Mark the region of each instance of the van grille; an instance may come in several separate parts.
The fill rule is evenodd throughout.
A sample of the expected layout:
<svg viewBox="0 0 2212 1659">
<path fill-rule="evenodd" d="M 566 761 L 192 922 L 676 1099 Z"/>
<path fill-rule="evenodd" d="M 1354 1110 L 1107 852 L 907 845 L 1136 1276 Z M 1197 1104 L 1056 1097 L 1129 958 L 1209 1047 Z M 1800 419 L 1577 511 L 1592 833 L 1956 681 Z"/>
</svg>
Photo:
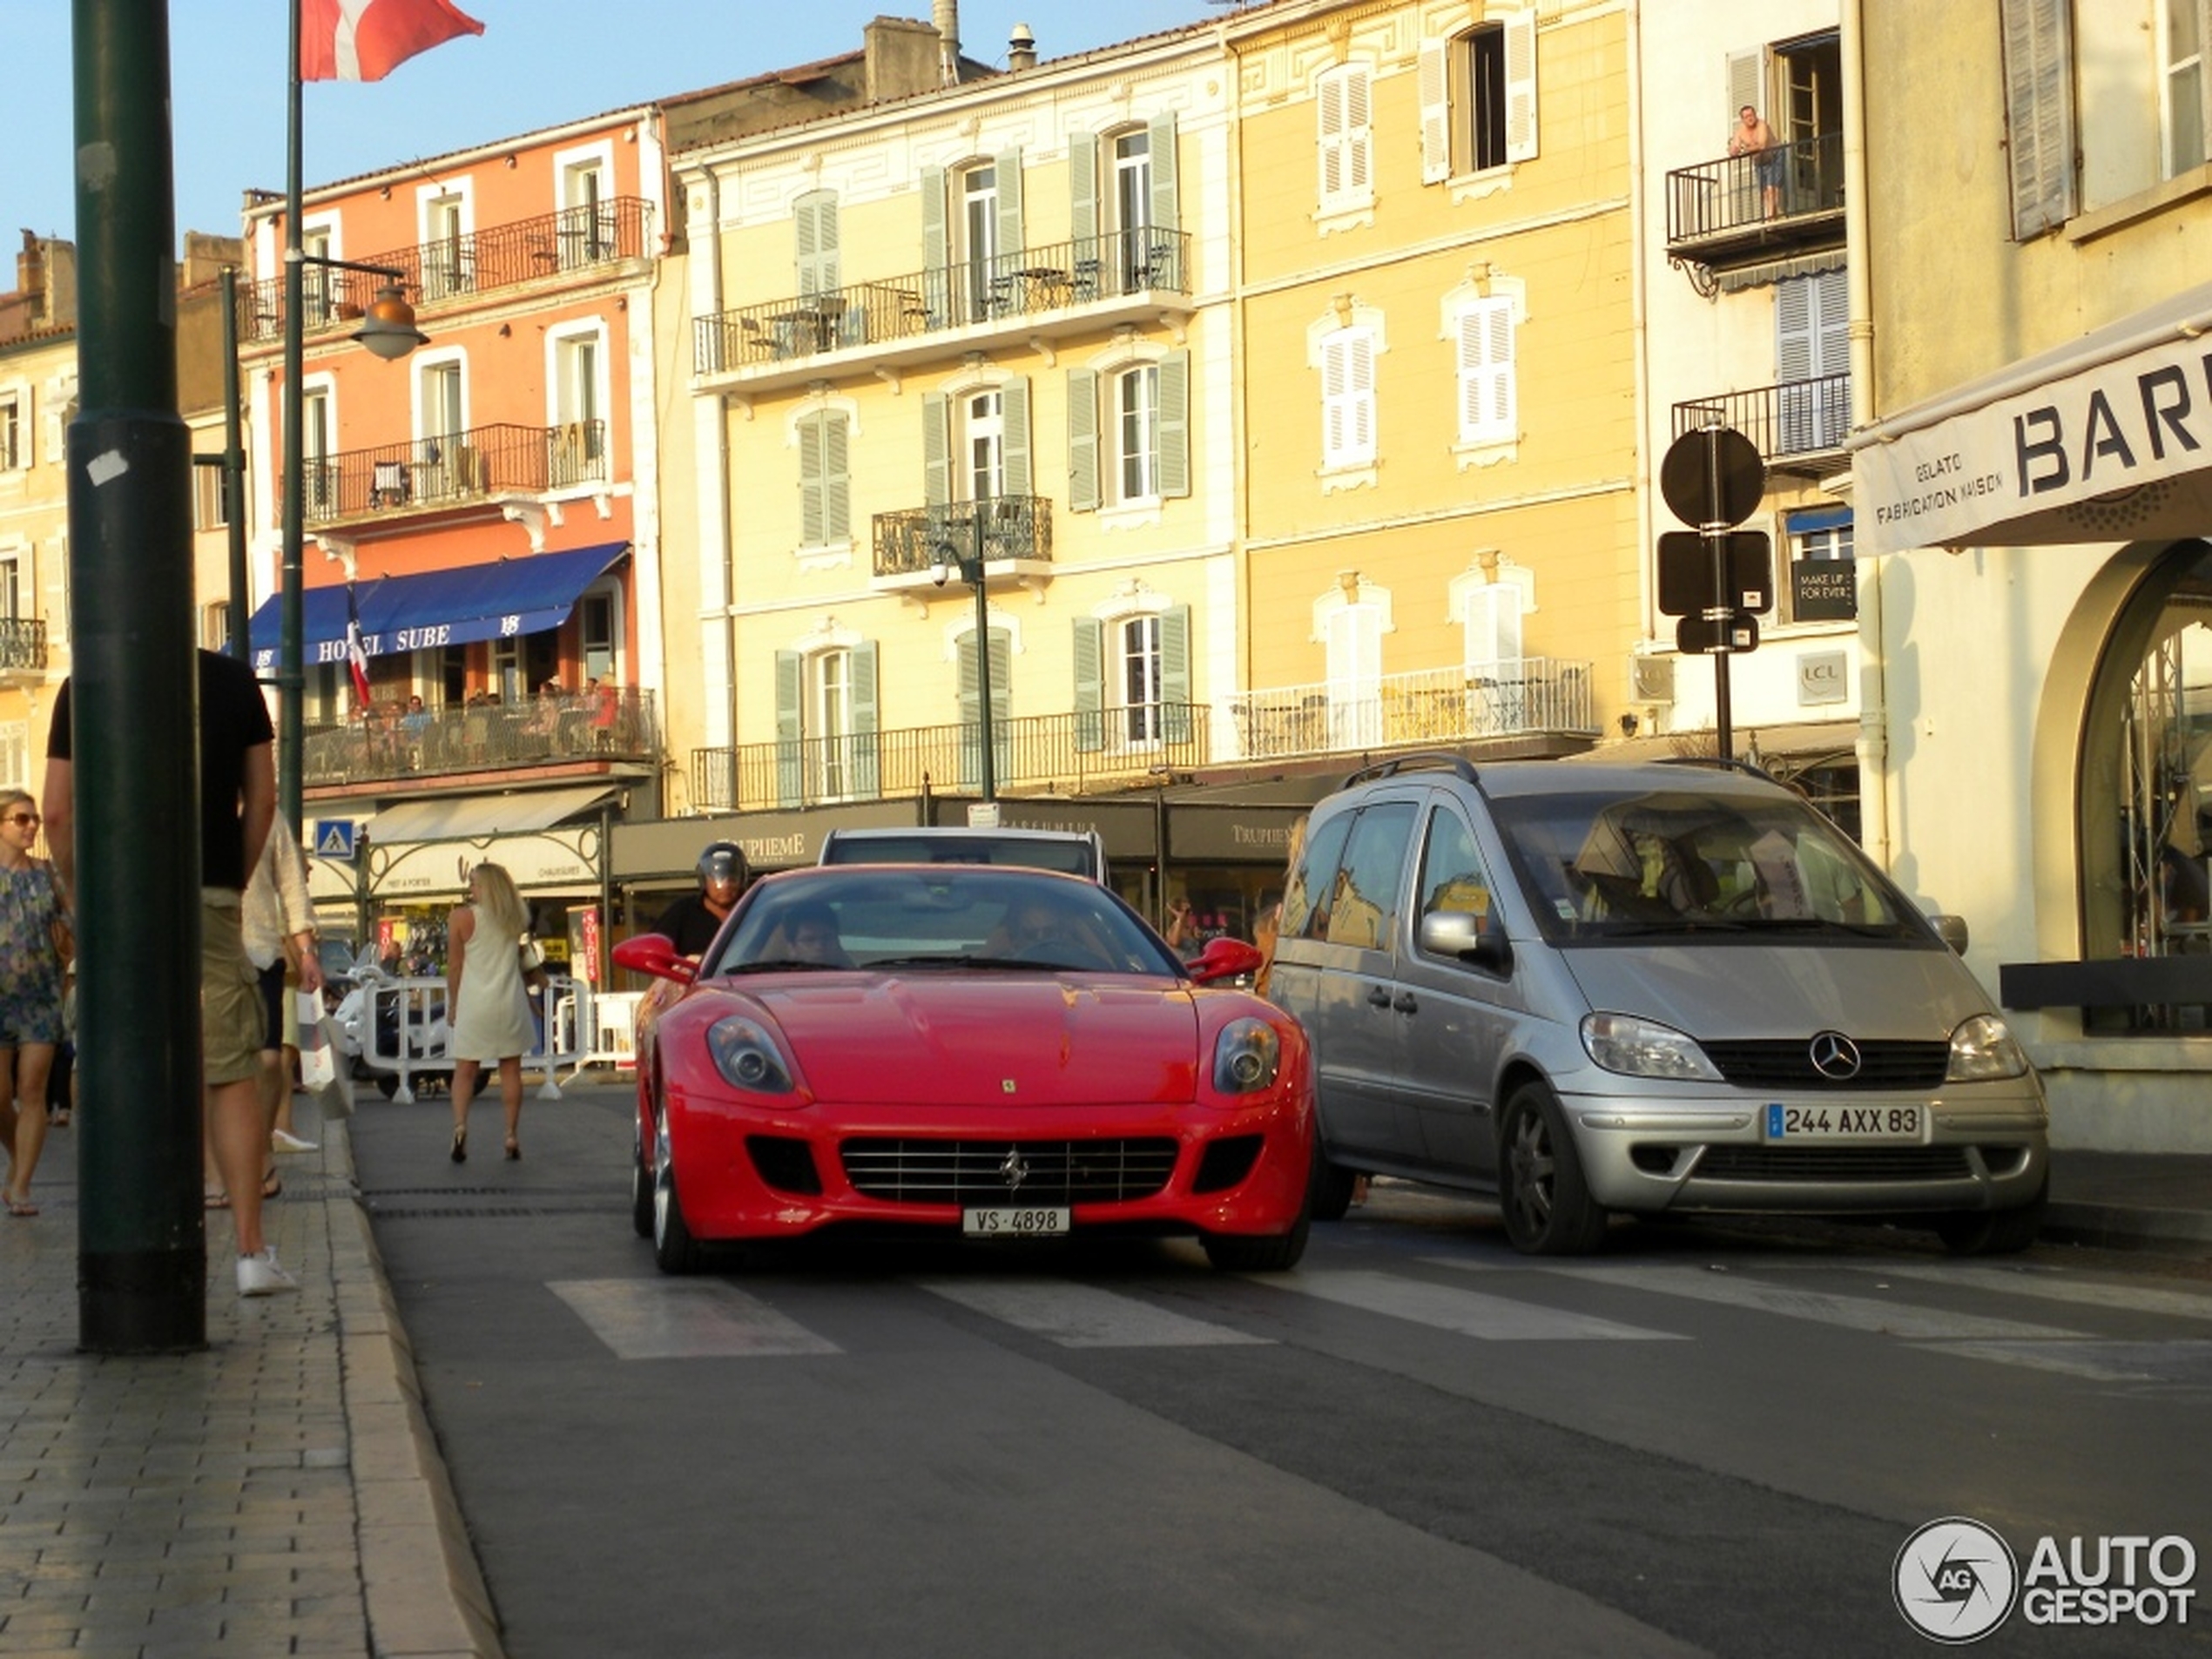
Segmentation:
<svg viewBox="0 0 2212 1659">
<path fill-rule="evenodd" d="M 1782 1183 L 1828 1183 L 1955 1180 L 1970 1178 L 1973 1172 L 1965 1147 L 1811 1147 L 1798 1148 L 1717 1144 L 1708 1147 L 1691 1174 L 1698 1180 Z"/>
<path fill-rule="evenodd" d="M 853 1139 L 844 1143 L 840 1150 L 846 1178 L 855 1190 L 871 1198 L 907 1203 L 967 1204 L 1123 1202 L 1152 1196 L 1164 1189 L 1175 1170 L 1179 1148 L 1173 1137 L 1069 1141 L 943 1140 L 920 1138 Z"/>
<path fill-rule="evenodd" d="M 1840 1082 L 1822 1074 L 1812 1063 L 1810 1039 L 1703 1041 L 1700 1046 L 1730 1085 L 1760 1089 L 1926 1090 L 1939 1087 L 1946 1076 L 1950 1058 L 1948 1042 L 1916 1041 L 1869 1041 L 1858 1042 L 1861 1065 L 1856 1076 Z"/>
</svg>

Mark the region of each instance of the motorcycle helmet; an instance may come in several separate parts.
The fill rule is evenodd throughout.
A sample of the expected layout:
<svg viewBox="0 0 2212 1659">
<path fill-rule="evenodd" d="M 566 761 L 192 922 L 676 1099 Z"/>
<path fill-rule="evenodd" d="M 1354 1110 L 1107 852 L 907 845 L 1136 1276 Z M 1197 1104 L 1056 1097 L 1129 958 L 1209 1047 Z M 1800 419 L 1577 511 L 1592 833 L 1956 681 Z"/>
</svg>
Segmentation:
<svg viewBox="0 0 2212 1659">
<path fill-rule="evenodd" d="M 715 881 L 732 881 L 742 889 L 749 877 L 747 862 L 742 849 L 733 842 L 719 841 L 710 844 L 703 852 L 696 867 L 702 892 Z"/>
</svg>

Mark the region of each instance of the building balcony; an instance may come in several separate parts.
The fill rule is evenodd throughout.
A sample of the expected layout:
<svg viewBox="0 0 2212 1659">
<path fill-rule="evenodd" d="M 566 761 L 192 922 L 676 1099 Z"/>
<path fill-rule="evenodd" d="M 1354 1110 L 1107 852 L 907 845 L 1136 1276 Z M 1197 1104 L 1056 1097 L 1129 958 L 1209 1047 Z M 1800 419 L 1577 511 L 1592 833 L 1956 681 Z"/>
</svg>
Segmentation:
<svg viewBox="0 0 2212 1659">
<path fill-rule="evenodd" d="M 549 493 L 609 483 L 610 469 L 604 421 L 592 421 L 545 428 L 510 424 L 487 425 L 439 437 L 347 451 L 308 462 L 304 470 L 304 523 L 326 527 L 422 516 L 503 498 L 542 496 Z"/>
<path fill-rule="evenodd" d="M 1049 575 L 1052 555 L 1051 502 L 1046 497 L 1007 496 L 874 515 L 873 522 L 873 574 L 881 587 L 934 586 L 939 565 L 982 556 L 986 577 L 1008 577 L 1031 584 Z"/>
<path fill-rule="evenodd" d="M 1673 434 L 1678 438 L 1715 421 L 1740 432 L 1753 443 L 1770 469 L 1820 478 L 1847 469 L 1843 448 L 1851 428 L 1851 380 L 1847 373 L 1709 396 L 1673 405 Z"/>
<path fill-rule="evenodd" d="M 1669 172 L 1667 176 L 1667 252 L 1670 263 L 1698 266 L 1710 273 L 1845 246 L 1842 133 L 1830 132 L 1783 145 L 1779 180 L 1770 185 L 1760 178 L 1760 156 L 1728 157 Z"/>
<path fill-rule="evenodd" d="M 658 765 L 660 740 L 652 692 L 630 689 L 603 699 L 588 692 L 556 700 L 534 698 L 520 703 L 487 703 L 415 715 L 384 706 L 348 725 L 310 730 L 302 741 L 302 780 L 307 787 L 341 785 L 372 790 L 468 774 L 550 769 L 607 769 L 617 765 L 653 767 Z"/>
<path fill-rule="evenodd" d="M 1589 664 L 1528 657 L 1469 669 L 1428 670 L 1385 677 L 1363 691 L 1323 683 L 1235 693 L 1228 701 L 1240 758 L 1258 760 L 1455 745 L 1477 740 L 1536 735 L 1595 736 Z"/>
<path fill-rule="evenodd" d="M 649 258 L 652 206 L 641 199 L 620 198 L 370 256 L 358 262 L 401 271 L 402 290 L 417 307 L 435 308 L 443 302 L 556 278 L 604 276 L 624 264 Z M 304 271 L 303 331 L 308 334 L 356 324 L 387 279 L 361 271 L 308 265 Z M 284 326 L 284 279 L 280 276 L 239 287 L 239 339 L 246 342 L 280 341 Z"/>
<path fill-rule="evenodd" d="M 980 728 L 968 723 L 693 750 L 691 768 L 691 806 L 697 813 L 798 807 L 921 796 L 927 792 L 977 788 L 981 774 Z M 991 729 L 995 785 L 1001 790 L 1071 794 L 1133 783 L 1207 763 L 1209 709 L 1198 705 L 1168 703 L 994 721 Z"/>
<path fill-rule="evenodd" d="M 43 618 L 0 617 L 0 672 L 43 673 L 48 666 L 49 656 L 46 623 Z"/>
<path fill-rule="evenodd" d="M 767 390 L 822 378 L 844 363 L 890 368 L 946 359 L 1007 341 L 1091 332 L 1190 310 L 1191 262 L 1190 233 L 1148 226 L 927 269 L 918 273 L 729 309 L 694 320 L 694 371 L 705 389 Z"/>
</svg>

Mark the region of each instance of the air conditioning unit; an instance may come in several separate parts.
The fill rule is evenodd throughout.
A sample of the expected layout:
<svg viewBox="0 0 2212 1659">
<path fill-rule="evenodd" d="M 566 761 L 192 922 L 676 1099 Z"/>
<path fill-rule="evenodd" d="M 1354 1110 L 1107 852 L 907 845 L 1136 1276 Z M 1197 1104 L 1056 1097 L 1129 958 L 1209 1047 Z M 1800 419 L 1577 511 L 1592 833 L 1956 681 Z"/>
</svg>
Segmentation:
<svg viewBox="0 0 2212 1659">
<path fill-rule="evenodd" d="M 1630 702 L 1646 705 L 1670 705 L 1674 701 L 1676 658 L 1671 656 L 1635 655 L 1630 658 Z"/>
</svg>

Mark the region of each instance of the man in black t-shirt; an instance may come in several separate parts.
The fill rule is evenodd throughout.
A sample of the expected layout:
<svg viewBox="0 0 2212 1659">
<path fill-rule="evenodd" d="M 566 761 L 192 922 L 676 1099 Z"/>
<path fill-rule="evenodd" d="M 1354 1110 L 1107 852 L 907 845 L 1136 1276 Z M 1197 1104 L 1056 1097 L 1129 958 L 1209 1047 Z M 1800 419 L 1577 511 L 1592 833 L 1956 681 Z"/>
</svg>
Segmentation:
<svg viewBox="0 0 2212 1659">
<path fill-rule="evenodd" d="M 648 931 L 671 939 L 679 953 L 696 960 L 702 957 L 739 896 L 750 875 L 743 850 L 733 842 L 721 841 L 708 845 L 698 862 L 698 891 L 673 901 Z"/>
<path fill-rule="evenodd" d="M 237 1281 L 240 1295 L 257 1296 L 298 1289 L 265 1242 L 260 1224 L 260 1191 L 266 1138 L 256 1086 L 264 1025 L 257 975 L 240 938 L 241 900 L 249 873 L 259 860 L 277 808 L 273 725 L 261 691 L 250 669 L 236 659 L 203 650 L 197 653 L 200 770 L 202 1069 L 207 1133 L 227 1192 L 238 1242 Z M 67 888 L 74 892 L 73 735 L 71 684 L 65 679 L 57 697 L 50 732 L 45 789 L 48 842 Z M 98 951 L 104 941 L 89 940 L 85 948 Z"/>
</svg>

